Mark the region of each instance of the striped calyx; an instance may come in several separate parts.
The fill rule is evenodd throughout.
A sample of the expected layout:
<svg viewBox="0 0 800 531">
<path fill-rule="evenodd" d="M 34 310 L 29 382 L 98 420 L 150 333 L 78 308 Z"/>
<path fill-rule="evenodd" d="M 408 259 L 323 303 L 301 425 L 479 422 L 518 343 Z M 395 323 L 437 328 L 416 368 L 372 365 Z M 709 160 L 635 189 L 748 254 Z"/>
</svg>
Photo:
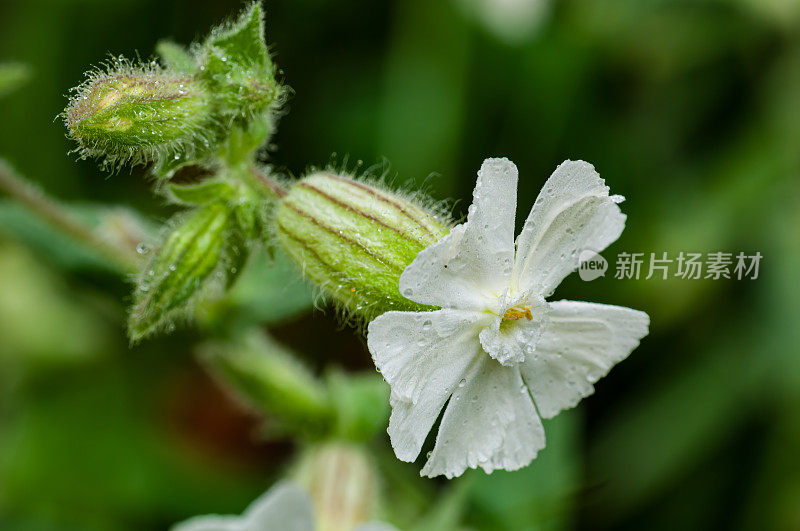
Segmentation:
<svg viewBox="0 0 800 531">
<path fill-rule="evenodd" d="M 204 84 L 188 76 L 173 74 L 158 68 L 135 68 L 121 61 L 111 72 L 93 75 L 78 89 L 64 113 L 70 136 L 77 141 L 82 155 L 104 157 L 107 164 L 114 166 L 129 161 L 135 163 L 171 159 L 193 149 L 194 142 L 207 135 L 207 130 L 213 122 L 211 98 Z"/>
<path fill-rule="evenodd" d="M 232 263 L 232 257 L 241 253 L 239 239 L 235 237 L 238 230 L 234 223 L 234 213 L 228 203 L 217 201 L 198 208 L 185 215 L 179 215 L 179 221 L 156 251 L 138 278 L 133 307 L 129 316 L 128 329 L 131 340 L 135 342 L 161 329 L 172 329 L 176 321 L 189 317 L 195 304 L 206 292 L 223 283 L 231 273 L 228 264 Z"/>
<path fill-rule="evenodd" d="M 422 250 L 435 242 L 450 230 L 446 220 L 408 199 L 353 179 L 329 173 L 320 172 L 309 175 L 293 186 L 282 200 L 276 212 L 276 228 L 278 241 L 308 277 L 319 285 L 348 311 L 358 314 L 369 320 L 389 310 L 411 311 L 429 309 L 405 298 L 399 292 L 400 275 Z"/>
</svg>

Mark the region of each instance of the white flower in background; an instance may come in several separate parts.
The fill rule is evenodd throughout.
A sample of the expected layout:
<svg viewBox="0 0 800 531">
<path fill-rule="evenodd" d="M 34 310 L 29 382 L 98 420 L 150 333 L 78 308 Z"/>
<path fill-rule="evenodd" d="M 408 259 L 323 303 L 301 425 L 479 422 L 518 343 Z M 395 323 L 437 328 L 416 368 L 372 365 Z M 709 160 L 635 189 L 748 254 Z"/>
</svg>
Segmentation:
<svg viewBox="0 0 800 531">
<path fill-rule="evenodd" d="M 514 236 L 517 178 L 517 167 L 506 159 L 487 159 L 481 167 L 467 221 L 421 252 L 400 277 L 400 292 L 411 300 L 442 308 L 431 312 L 387 312 L 368 324 L 368 345 L 374 361 L 391 388 L 392 413 L 388 430 L 397 456 L 403 461 L 415 461 L 426 437 L 448 399 L 435 444 L 421 475 L 456 477 L 469 468 L 515 470 L 530 463 L 546 443 L 540 416 L 549 419 L 593 392 L 593 384 L 633 350 L 648 332 L 648 314 L 627 308 L 582 302 L 544 300 L 577 265 L 577 254 L 586 248 L 599 252 L 620 236 L 626 221 L 617 204 L 625 198 L 609 195 L 609 189 L 589 163 L 568 161 L 558 167 L 540 193 L 515 243 Z"/>
<path fill-rule="evenodd" d="M 241 516 L 221 516 L 217 515 L 197 516 L 173 526 L 172 531 L 315 531 L 314 514 L 311 500 L 308 494 L 300 487 L 284 482 L 274 486 L 254 501 L 250 505 Z M 384 523 L 372 522 L 356 526 L 355 531 L 397 531 L 394 527 Z M 327 529 L 341 531 L 350 531 L 333 526 Z"/>
</svg>

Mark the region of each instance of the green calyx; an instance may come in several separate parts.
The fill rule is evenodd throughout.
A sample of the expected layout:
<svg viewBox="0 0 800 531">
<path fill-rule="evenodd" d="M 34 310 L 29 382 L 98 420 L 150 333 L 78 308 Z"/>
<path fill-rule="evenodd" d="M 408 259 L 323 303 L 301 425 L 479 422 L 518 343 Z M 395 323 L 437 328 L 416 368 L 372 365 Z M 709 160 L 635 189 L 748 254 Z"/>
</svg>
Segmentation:
<svg viewBox="0 0 800 531">
<path fill-rule="evenodd" d="M 241 271 L 244 260 L 248 253 L 247 233 L 252 227 L 242 227 L 235 207 L 223 201 L 214 201 L 198 207 L 184 215 L 180 215 L 172 231 L 167 234 L 162 245 L 154 251 L 154 255 L 139 275 L 134 293 L 134 304 L 128 320 L 128 333 L 132 341 L 137 341 L 159 330 L 173 328 L 176 321 L 193 317 L 196 304 L 212 293 L 221 291 L 231 285 Z"/>
<path fill-rule="evenodd" d="M 399 291 L 399 279 L 404 270 L 422 250 L 435 242 L 450 230 L 446 221 L 413 201 L 348 177 L 321 172 L 305 177 L 290 189 L 276 210 L 275 225 L 278 242 L 308 276 L 347 311 L 369 320 L 389 310 L 419 311 L 432 309 L 404 298 Z"/>
<path fill-rule="evenodd" d="M 163 67 L 154 61 L 147 65 L 136 64 L 121 58 L 113 59 L 104 72 L 90 73 L 86 82 L 78 87 L 63 115 L 71 137 L 77 141 L 79 152 L 85 157 L 99 157 L 104 165 L 115 169 L 128 162 L 135 164 L 153 162 L 152 173 L 160 177 L 171 177 L 178 168 L 188 165 L 213 166 L 216 157 L 229 157 L 230 135 L 239 134 L 236 144 L 252 146 L 247 156 L 264 143 L 272 132 L 284 90 L 277 80 L 264 39 L 263 11 L 258 3 L 253 3 L 233 22 L 215 29 L 205 41 L 188 49 L 164 40 L 156 47 L 162 58 Z"/>
<path fill-rule="evenodd" d="M 70 135 L 77 140 L 84 155 L 103 157 L 106 163 L 141 162 L 174 156 L 193 151 L 195 141 L 208 135 L 207 130 L 213 121 L 210 95 L 203 84 L 190 77 L 178 75 L 156 68 L 137 70 L 121 63 L 116 70 L 91 77 L 79 90 L 64 114 Z"/>
</svg>

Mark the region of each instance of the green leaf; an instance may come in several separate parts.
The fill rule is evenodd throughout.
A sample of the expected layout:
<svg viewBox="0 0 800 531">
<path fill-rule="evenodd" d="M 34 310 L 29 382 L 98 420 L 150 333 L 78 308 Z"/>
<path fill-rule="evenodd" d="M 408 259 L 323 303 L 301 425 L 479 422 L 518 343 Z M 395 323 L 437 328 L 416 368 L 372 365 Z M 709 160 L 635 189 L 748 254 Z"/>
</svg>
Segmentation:
<svg viewBox="0 0 800 531">
<path fill-rule="evenodd" d="M 4 63 L 0 65 L 0 98 L 17 89 L 28 81 L 31 76 L 31 70 L 27 65 L 20 63 Z"/>
<path fill-rule="evenodd" d="M 201 205 L 222 200 L 229 200 L 235 196 L 235 191 L 231 185 L 222 180 L 213 180 L 209 179 L 198 184 L 184 185 L 186 184 L 169 184 L 169 190 L 174 199 L 182 203 L 193 205 Z"/>
<path fill-rule="evenodd" d="M 29 209 L 10 200 L 0 199 L 0 233 L 8 234 L 58 266 L 69 269 L 98 269 L 117 274 L 124 273 L 117 262 L 85 243 L 74 239 L 41 218 Z M 124 243 L 145 241 L 150 239 L 156 230 L 155 226 L 136 212 L 126 208 L 83 204 L 85 205 L 61 205 L 70 213 L 100 234 L 106 241 Z"/>
</svg>

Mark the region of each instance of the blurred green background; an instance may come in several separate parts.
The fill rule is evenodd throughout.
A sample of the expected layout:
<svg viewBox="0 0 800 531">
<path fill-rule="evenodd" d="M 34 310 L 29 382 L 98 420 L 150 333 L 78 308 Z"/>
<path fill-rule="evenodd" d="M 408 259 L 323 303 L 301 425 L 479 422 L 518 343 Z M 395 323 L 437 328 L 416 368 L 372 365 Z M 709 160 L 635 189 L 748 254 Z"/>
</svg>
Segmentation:
<svg viewBox="0 0 800 531">
<path fill-rule="evenodd" d="M 415 479 L 420 465 L 395 461 L 385 435 L 372 444 L 382 476 L 387 518 L 403 528 L 432 512 L 421 528 L 447 528 L 449 509 L 467 529 L 691 529 L 800 530 L 800 107 L 800 2 L 789 0 L 397 0 L 393 1 L 271 0 L 267 2 L 267 39 L 293 93 L 266 160 L 291 176 L 314 165 L 389 173 L 397 185 L 424 189 L 437 199 L 454 198 L 456 215 L 464 215 L 479 165 L 486 156 L 507 156 L 518 165 L 521 174 L 519 216 L 523 219 L 549 173 L 565 158 L 590 160 L 615 192 L 626 196 L 627 229 L 605 257 L 621 252 L 761 252 L 764 257 L 758 280 L 615 280 L 612 274 L 588 284 L 572 275 L 554 296 L 619 304 L 649 312 L 652 334 L 578 407 L 545 424 L 549 446 L 531 466 L 517 473 L 470 473 L 459 483 Z M 287 437 L 262 437 L 260 416 L 238 406 L 193 357 L 201 333 L 189 327 L 129 349 L 123 330 L 129 287 L 121 276 L 21 208 L 0 197 L 0 530 L 161 530 L 191 514 L 239 512 L 283 472 L 298 450 Z M 51 194 L 111 223 L 98 205 L 124 206 L 161 221 L 173 211 L 153 198 L 140 168 L 108 176 L 91 161 L 76 161 L 58 115 L 88 66 L 100 64 L 109 53 L 149 58 L 160 37 L 189 43 L 241 8 L 241 2 L 213 0 L 2 0 L 0 7 L 0 60 L 28 64 L 29 81 L 0 100 L 0 154 Z M 369 370 L 372 364 L 362 338 L 327 313 L 311 310 L 311 292 L 280 267 L 268 273 L 249 275 L 218 311 L 227 318 L 263 325 L 319 372 L 330 366 Z"/>
</svg>

